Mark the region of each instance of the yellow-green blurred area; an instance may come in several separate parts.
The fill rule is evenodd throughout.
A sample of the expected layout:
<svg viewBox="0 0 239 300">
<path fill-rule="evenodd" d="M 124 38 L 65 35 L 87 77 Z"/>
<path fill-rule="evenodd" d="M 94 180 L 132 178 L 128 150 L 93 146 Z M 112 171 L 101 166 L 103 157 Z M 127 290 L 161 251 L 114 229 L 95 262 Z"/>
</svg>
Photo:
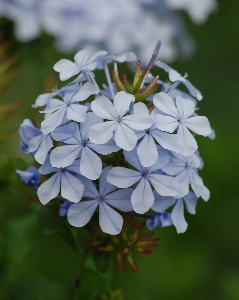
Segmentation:
<svg viewBox="0 0 239 300">
<path fill-rule="evenodd" d="M 183 74 L 187 71 L 190 80 L 204 95 L 203 101 L 198 104 L 200 108 L 199 114 L 207 116 L 216 132 L 216 139 L 212 141 L 203 137 L 197 137 L 200 153 L 205 163 L 204 169 L 200 172 L 205 184 L 211 191 L 210 200 L 206 203 L 200 199 L 198 203 L 196 215 L 185 214 L 189 227 L 185 233 L 178 235 L 173 227 L 155 230 L 156 237 L 160 237 L 159 248 L 151 255 L 135 258 L 140 272 L 134 273 L 127 264 L 122 275 L 118 270 L 114 260 L 109 274 L 101 275 L 88 266 L 83 281 L 82 299 L 98 299 L 95 294 L 106 293 L 110 290 L 122 289 L 124 300 L 180 300 L 185 299 L 206 300 L 239 300 L 239 177 L 238 173 L 239 161 L 239 47 L 239 2 L 220 0 L 218 12 L 210 16 L 206 24 L 199 26 L 192 25 L 185 14 L 187 26 L 197 45 L 197 51 L 191 59 L 186 61 L 178 61 L 170 65 Z M 35 193 L 22 185 L 14 170 L 19 169 L 25 170 L 32 158 L 19 152 L 18 147 L 20 139 L 18 132 L 0 146 L 0 182 L 1 186 L 0 197 L 0 300 L 72 300 L 72 293 L 80 262 L 66 241 L 56 234 L 50 235 L 43 235 L 45 211 L 36 212 L 36 206 L 28 196 Z M 24 118 L 34 118 L 39 124 L 42 116 L 31 107 L 38 95 L 49 91 L 60 82 L 52 68 L 55 62 L 64 57 L 72 59 L 74 54 L 62 54 L 55 51 L 51 37 L 44 36 L 27 44 L 20 44 L 13 39 L 12 24 L 6 20 L 0 20 L 1 28 L 12 44 L 10 52 L 16 55 L 20 70 L 11 83 L 8 92 L 1 98 L 1 103 L 19 100 L 24 103 L 11 119 L 5 121 L 1 126 L 1 132 L 17 128 Z"/>
</svg>

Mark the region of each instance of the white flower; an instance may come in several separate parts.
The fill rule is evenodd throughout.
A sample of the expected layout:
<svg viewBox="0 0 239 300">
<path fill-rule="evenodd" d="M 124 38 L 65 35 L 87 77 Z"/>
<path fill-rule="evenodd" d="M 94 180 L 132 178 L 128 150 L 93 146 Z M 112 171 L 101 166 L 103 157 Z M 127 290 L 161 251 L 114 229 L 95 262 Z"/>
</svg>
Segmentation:
<svg viewBox="0 0 239 300">
<path fill-rule="evenodd" d="M 133 130 L 141 130 L 150 127 L 152 123 L 151 117 L 147 114 L 142 113 L 130 115 L 126 115 L 129 109 L 130 103 L 135 101 L 134 96 L 125 92 L 120 92 L 115 95 L 114 101 L 114 105 L 106 96 L 101 96 L 92 102 L 91 107 L 92 110 L 95 114 L 104 119 L 109 120 L 103 123 L 94 125 L 90 128 L 89 135 L 90 139 L 93 143 L 100 144 L 105 144 L 114 136 L 116 144 L 123 149 L 128 151 L 132 150 L 135 146 L 137 142 L 137 136 Z"/>
<path fill-rule="evenodd" d="M 207 118 L 203 116 L 193 116 L 195 109 L 195 104 L 191 100 L 187 99 L 177 96 L 176 101 L 176 105 L 172 98 L 166 94 L 161 92 L 154 96 L 153 101 L 156 107 L 166 115 L 157 114 L 156 119 L 156 125 L 158 129 L 171 133 L 178 129 L 177 133 L 183 141 L 183 146 L 180 153 L 185 156 L 190 155 L 196 151 L 198 147 L 195 139 L 191 133 L 190 133 L 189 129 L 199 135 L 208 136 L 212 132 L 209 122 Z"/>
</svg>

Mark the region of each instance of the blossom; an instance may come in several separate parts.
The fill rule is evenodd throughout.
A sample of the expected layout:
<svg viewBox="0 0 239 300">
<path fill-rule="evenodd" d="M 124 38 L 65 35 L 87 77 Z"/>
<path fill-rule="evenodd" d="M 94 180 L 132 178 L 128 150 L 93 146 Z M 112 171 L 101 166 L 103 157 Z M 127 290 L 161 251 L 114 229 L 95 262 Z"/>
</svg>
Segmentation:
<svg viewBox="0 0 239 300">
<path fill-rule="evenodd" d="M 105 167 L 102 172 L 99 181 L 99 192 L 96 188 L 92 181 L 86 178 L 80 177 L 85 186 L 83 196 L 94 200 L 81 201 L 80 203 L 74 204 L 71 205 L 68 211 L 67 217 L 70 224 L 76 227 L 81 227 L 87 224 L 90 220 L 95 210 L 99 207 L 99 223 L 102 230 L 106 233 L 113 235 L 117 234 L 121 231 L 123 224 L 123 217 L 111 207 L 114 207 L 122 211 L 127 212 L 132 210 L 132 206 L 130 200 L 131 195 L 133 190 L 129 188 L 127 189 L 116 190 L 117 188 L 113 185 L 109 184 L 106 180 L 107 175 L 111 167 Z"/>
<path fill-rule="evenodd" d="M 68 79 L 75 75 L 79 74 L 81 72 L 87 72 L 92 71 L 96 68 L 98 61 L 101 57 L 103 57 L 108 53 L 105 51 L 100 51 L 95 54 L 90 60 L 89 58 L 90 50 L 89 48 L 85 48 L 77 53 L 74 57 L 75 63 L 71 62 L 71 61 L 66 59 L 62 59 L 55 64 L 53 68 L 54 68 L 54 70 L 60 73 L 60 79 L 63 81 Z"/>
<path fill-rule="evenodd" d="M 153 210 L 159 212 L 163 212 L 170 207 L 174 205 L 174 206 L 171 213 L 171 218 L 172 222 L 176 228 L 177 232 L 178 233 L 182 233 L 186 231 L 188 225 L 185 219 L 184 214 L 184 203 L 186 206 L 187 210 L 190 214 L 194 214 L 196 213 L 195 208 L 197 203 L 198 197 L 192 192 L 190 192 L 182 198 L 165 197 L 161 196 L 154 192 L 155 197 L 155 201 L 153 206 L 152 207 Z"/>
<path fill-rule="evenodd" d="M 26 171 L 16 170 L 16 173 L 20 176 L 22 183 L 26 184 L 26 185 L 34 187 L 38 185 L 40 182 L 40 176 L 39 172 L 37 168 L 33 166 L 30 166 Z"/>
<path fill-rule="evenodd" d="M 82 197 L 84 186 L 80 179 L 73 175 L 75 173 L 79 173 L 79 161 L 76 161 L 71 165 L 66 168 L 56 168 L 52 167 L 48 158 L 46 162 L 43 166 L 42 165 L 39 169 L 40 174 L 46 175 L 54 172 L 55 174 L 47 180 L 41 184 L 37 191 L 38 196 L 42 204 L 46 204 L 52 199 L 58 196 L 61 189 L 61 195 L 62 197 L 75 203 L 80 201 Z"/>
<path fill-rule="evenodd" d="M 197 196 L 198 197 L 200 197 L 206 191 L 202 180 L 197 173 L 197 169 L 199 168 L 201 163 L 200 160 L 196 154 L 193 154 L 189 156 L 184 156 L 180 154 L 172 153 L 172 155 L 169 162 L 166 166 L 162 168 L 163 172 L 172 176 L 176 176 L 176 180 L 180 183 L 181 190 L 178 196 L 182 197 L 188 194 L 189 190 L 189 184 L 191 184 L 193 190 Z"/>
<path fill-rule="evenodd" d="M 154 196 L 150 184 L 151 184 L 160 195 L 169 196 L 177 196 L 179 192 L 180 188 L 179 184 L 173 177 L 165 175 L 158 174 L 158 170 L 162 168 L 168 164 L 170 158 L 166 151 L 158 146 L 158 150 L 159 156 L 157 162 L 153 166 L 149 167 L 143 167 L 141 164 L 137 155 L 136 148 L 132 151 L 124 151 L 125 160 L 138 171 L 122 167 L 114 167 L 109 173 L 107 178 L 108 182 L 115 185 L 120 188 L 126 188 L 138 183 L 132 194 L 131 199 L 132 205 L 135 212 L 140 213 L 144 213 L 150 209 L 154 202 Z"/>
<path fill-rule="evenodd" d="M 153 124 L 151 127 L 142 131 L 137 131 L 137 136 L 140 142 L 137 148 L 137 153 L 139 157 L 141 165 L 145 167 L 149 167 L 156 163 L 158 159 L 158 153 L 156 144 L 154 140 L 165 149 L 171 150 L 177 153 L 180 153 L 182 146 L 182 141 L 179 136 L 175 134 L 171 134 L 164 132 L 160 130 L 156 127 L 156 116 L 159 110 L 154 109 L 151 113 Z"/>
<path fill-rule="evenodd" d="M 193 116 L 195 109 L 195 104 L 191 100 L 187 99 L 177 96 L 176 100 L 176 104 L 171 97 L 164 93 L 160 92 L 154 96 L 153 101 L 155 106 L 166 115 L 157 114 L 156 119 L 156 125 L 158 129 L 171 133 L 178 129 L 177 133 L 183 142 L 183 147 L 180 153 L 186 156 L 190 155 L 196 151 L 198 147 L 195 139 L 188 129 L 200 135 L 207 136 L 212 132 L 209 122 L 207 118 L 203 116 Z"/>
<path fill-rule="evenodd" d="M 49 100 L 47 106 L 44 111 L 41 111 L 41 113 L 47 114 L 46 119 L 42 122 L 41 127 L 42 132 L 45 134 L 52 132 L 55 128 L 61 124 L 65 117 L 68 121 L 73 120 L 77 122 L 84 122 L 86 117 L 87 106 L 76 103 L 87 99 L 90 95 L 99 93 L 99 88 L 95 85 L 88 82 L 83 85 L 83 86 L 76 90 L 72 92 L 68 92 L 64 94 L 63 101 L 54 98 Z"/>
<path fill-rule="evenodd" d="M 79 163 L 80 167 L 79 170 L 81 174 L 88 178 L 93 180 L 99 178 L 102 170 L 102 163 L 100 158 L 96 153 L 103 154 L 109 154 L 113 152 L 118 151 L 120 148 L 116 146 L 113 140 L 104 145 L 97 145 L 92 143 L 89 139 L 89 128 L 95 124 L 99 124 L 104 121 L 92 112 L 86 113 L 86 118 L 85 122 L 81 123 L 80 128 L 76 123 L 72 123 L 73 127 L 72 133 L 73 133 L 71 137 L 64 139 L 64 145 L 57 147 L 51 152 L 50 156 L 50 160 L 53 167 L 57 167 L 59 168 L 66 167 L 72 164 L 77 158 L 82 157 Z"/>
<path fill-rule="evenodd" d="M 75 79 L 58 90 L 54 90 L 50 93 L 39 95 L 33 107 L 46 106 L 42 113 L 46 115 L 40 129 L 36 128 L 33 121 L 27 119 L 20 125 L 21 151 L 31 154 L 42 166 L 38 169 L 32 167 L 24 171 L 16 170 L 24 184 L 36 190 L 41 203 L 46 204 L 54 198 L 63 200 L 59 212 L 60 216 L 66 216 L 71 225 L 77 227 L 85 226 L 95 214 L 99 215 L 99 230 L 102 236 L 108 233 L 121 253 L 117 258 L 120 267 L 124 258 L 129 260 L 132 267 L 137 270 L 131 256 L 132 248 L 142 254 L 151 253 L 156 244 L 157 239 L 148 239 L 153 233 L 145 234 L 146 241 L 142 242 L 138 234 L 140 230 L 138 222 L 132 222 L 133 232 L 126 220 L 131 220 L 136 216 L 145 218 L 149 229 L 174 225 L 178 233 L 184 232 L 188 226 L 184 216 L 184 204 L 190 213 L 195 213 L 197 198 L 201 197 L 206 202 L 211 194 L 198 174 L 204 164 L 197 149 L 197 144 L 191 132 L 209 137 L 212 131 L 207 118 L 199 116 L 195 113 L 196 99 L 176 88 L 186 79 L 166 65 L 159 65 L 168 71 L 174 84 L 170 85 L 159 80 L 159 75 L 155 76 L 150 73 L 161 46 L 159 39 L 146 66 L 141 69 L 141 62 L 137 63 L 133 80 L 130 82 L 125 71 L 120 77 L 116 63 L 110 79 L 108 63 L 130 61 L 136 58 L 131 51 L 120 55 L 107 55 L 106 51 L 99 52 L 89 60 L 89 52 L 87 48 L 77 53 L 75 63 L 62 59 L 56 66 L 61 78 L 66 79 L 78 74 Z M 95 68 L 103 69 L 107 85 L 103 83 L 103 91 L 100 90 L 93 72 Z M 100 251 L 112 251 L 113 249 L 105 239 L 102 248 L 98 242 L 93 247 L 101 247 Z M 189 92 L 199 100 L 200 93 L 189 85 Z M 130 229 L 130 241 L 126 241 L 126 228 Z M 156 214 L 144 214 L 151 208 L 157 212 Z M 93 220 L 90 227 L 98 228 Z M 118 211 L 129 212 L 133 210 L 136 212 L 122 214 Z M 122 232 L 119 239 L 113 236 Z M 162 85 L 160 94 L 155 92 Z M 122 237 L 122 241 L 120 248 L 117 244 Z M 173 205 L 171 212 L 165 211 Z"/>
<path fill-rule="evenodd" d="M 137 142 L 137 136 L 134 130 L 139 130 L 147 128 L 151 126 L 152 121 L 149 115 L 142 113 L 130 115 L 125 115 L 129 110 L 130 103 L 135 101 L 134 96 L 126 93 L 127 92 L 120 92 L 115 95 L 114 104 L 105 96 L 101 96 L 92 102 L 91 107 L 92 110 L 95 114 L 104 119 L 109 120 L 103 123 L 94 125 L 90 128 L 89 135 L 90 139 L 93 143 L 100 144 L 104 144 L 109 141 L 114 134 L 115 141 L 118 146 L 125 150 L 132 150 L 135 146 Z"/>
</svg>

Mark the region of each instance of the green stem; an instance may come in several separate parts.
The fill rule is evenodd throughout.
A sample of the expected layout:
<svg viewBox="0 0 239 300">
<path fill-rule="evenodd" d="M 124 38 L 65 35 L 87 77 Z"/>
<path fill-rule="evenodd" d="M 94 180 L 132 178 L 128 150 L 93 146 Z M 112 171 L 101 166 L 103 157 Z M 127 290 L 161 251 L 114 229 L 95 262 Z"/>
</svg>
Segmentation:
<svg viewBox="0 0 239 300">
<path fill-rule="evenodd" d="M 79 252 L 79 256 L 81 259 L 81 264 L 80 264 L 78 276 L 75 281 L 75 287 L 74 291 L 73 300 L 83 300 L 81 296 L 81 289 L 82 283 L 84 272 L 84 268 L 85 260 L 87 255 L 87 251 L 85 251 L 83 255 L 82 253 L 80 254 Z"/>
</svg>

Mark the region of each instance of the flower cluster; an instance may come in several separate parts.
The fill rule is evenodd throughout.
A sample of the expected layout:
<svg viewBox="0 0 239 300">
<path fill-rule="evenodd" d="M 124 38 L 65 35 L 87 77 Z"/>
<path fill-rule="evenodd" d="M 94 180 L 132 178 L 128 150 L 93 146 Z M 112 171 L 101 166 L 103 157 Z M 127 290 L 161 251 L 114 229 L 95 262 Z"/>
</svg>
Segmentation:
<svg viewBox="0 0 239 300">
<path fill-rule="evenodd" d="M 123 52 L 130 48 L 135 50 L 142 58 L 146 58 L 149 47 L 153 46 L 158 36 L 161 36 L 165 44 L 161 52 L 161 59 L 171 61 L 179 54 L 187 56 L 192 52 L 194 44 L 186 30 L 183 19 L 182 11 L 186 11 L 194 23 L 199 24 L 205 22 L 207 18 L 217 7 L 216 0 L 202 0 L 198 1 L 186 0 L 135 0 L 127 1 L 113 0 L 96 1 L 88 0 L 84 1 L 74 0 L 65 1 L 47 0 L 0 0 L 0 15 L 7 17 L 15 23 L 15 31 L 17 38 L 21 41 L 26 42 L 39 36 L 43 31 L 54 37 L 58 48 L 66 51 L 73 50 L 77 50 L 85 44 L 93 44 L 96 46 L 103 44 L 108 51 L 116 53 L 117 51 Z"/>
<path fill-rule="evenodd" d="M 184 77 L 160 61 L 155 62 L 161 45 L 159 40 L 146 67 L 142 69 L 140 62 L 137 63 L 133 83 L 129 81 L 125 73 L 120 77 L 116 63 L 136 61 L 135 55 L 131 52 L 116 56 L 110 55 L 105 51 L 99 51 L 91 58 L 89 48 L 78 51 L 73 61 L 62 59 L 55 64 L 54 70 L 58 72 L 62 81 L 70 79 L 74 76 L 74 80 L 61 88 L 50 93 L 41 95 L 37 98 L 33 107 L 45 107 L 39 112 L 45 115 L 40 128 L 37 128 L 33 121 L 27 119 L 20 125 L 21 151 L 32 155 L 40 166 L 39 170 L 30 167 L 27 171 L 17 171 L 24 183 L 36 190 L 41 203 L 46 204 L 56 197 L 64 201 L 60 207 L 60 216 L 67 216 L 69 223 L 76 227 L 86 226 L 94 214 L 99 214 L 99 224 L 102 231 L 111 235 L 120 234 L 124 220 L 122 212 L 146 218 L 146 223 L 149 229 L 174 225 L 178 233 L 185 232 L 187 225 L 184 216 L 184 203 L 189 213 L 194 214 L 198 197 L 208 201 L 209 193 L 197 171 L 204 166 L 199 154 L 195 135 L 212 136 L 212 130 L 206 117 L 197 115 L 196 110 L 197 101 L 202 99 L 201 93 Z M 149 73 L 153 66 L 168 72 L 171 83 L 166 83 Z M 96 68 L 104 71 L 107 83 L 101 90 L 96 81 L 94 72 Z M 113 84 L 109 73 L 108 64 L 115 62 L 112 72 Z M 189 93 L 185 93 L 177 88 L 180 83 L 185 85 Z M 146 214 L 151 208 L 156 214 Z M 41 181 L 36 171 L 43 175 Z M 165 211 L 172 206 L 171 212 Z"/>
</svg>

